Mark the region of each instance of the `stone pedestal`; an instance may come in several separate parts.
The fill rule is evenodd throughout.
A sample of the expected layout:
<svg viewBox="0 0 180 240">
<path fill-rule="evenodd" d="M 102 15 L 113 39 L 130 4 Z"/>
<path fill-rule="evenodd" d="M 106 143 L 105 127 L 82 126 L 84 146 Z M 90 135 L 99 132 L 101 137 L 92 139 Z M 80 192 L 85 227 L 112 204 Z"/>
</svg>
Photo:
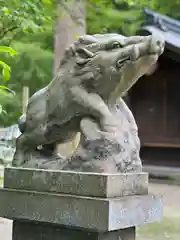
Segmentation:
<svg viewBox="0 0 180 240">
<path fill-rule="evenodd" d="M 86 239 L 93 240 L 97 239 L 108 240 L 135 240 L 135 228 L 140 225 L 162 220 L 162 198 L 148 193 L 148 174 L 144 173 L 126 174 L 110 174 L 80 173 L 60 171 L 28 169 L 6 168 L 4 176 L 4 188 L 0 190 L 0 216 L 14 220 L 13 229 L 13 240 L 53 240 L 60 239 L 65 240 Z"/>
<path fill-rule="evenodd" d="M 83 230 L 68 228 L 62 227 L 55 225 L 40 224 L 32 222 L 23 222 L 15 221 L 13 227 L 13 240 L 134 240 L 135 238 L 135 227 L 128 228 L 126 229 L 109 232 L 91 232 L 87 230 Z"/>
</svg>

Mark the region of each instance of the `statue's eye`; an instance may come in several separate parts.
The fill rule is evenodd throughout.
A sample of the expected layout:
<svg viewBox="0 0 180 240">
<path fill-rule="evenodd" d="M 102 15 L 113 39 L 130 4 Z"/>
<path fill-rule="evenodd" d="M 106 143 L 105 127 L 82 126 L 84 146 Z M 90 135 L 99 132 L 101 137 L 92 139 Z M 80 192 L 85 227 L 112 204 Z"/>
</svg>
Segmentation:
<svg viewBox="0 0 180 240">
<path fill-rule="evenodd" d="M 122 47 L 121 46 L 121 44 L 120 43 L 116 41 L 117 42 L 113 42 L 112 45 L 112 47 L 113 49 L 118 48 Z"/>
<path fill-rule="evenodd" d="M 109 50 L 120 48 L 121 48 L 121 44 L 117 41 L 112 41 L 107 44 L 106 45 L 106 49 Z"/>
</svg>

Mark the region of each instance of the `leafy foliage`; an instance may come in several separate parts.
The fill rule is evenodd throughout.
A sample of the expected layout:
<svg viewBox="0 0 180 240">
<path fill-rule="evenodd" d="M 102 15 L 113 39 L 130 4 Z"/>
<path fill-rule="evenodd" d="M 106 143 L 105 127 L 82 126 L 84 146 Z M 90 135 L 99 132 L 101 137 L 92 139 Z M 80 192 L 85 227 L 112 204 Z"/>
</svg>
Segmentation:
<svg viewBox="0 0 180 240">
<path fill-rule="evenodd" d="M 176 19 L 180 19 L 180 0 L 170 0 L 172 1 L 166 0 L 148 0 L 150 1 L 142 0 L 136 0 L 135 3 L 141 7 L 148 7 L 158 12 L 174 18 Z"/>
<path fill-rule="evenodd" d="M 7 91 L 3 91 L 1 88 L 0 91 L 0 102 L 2 107 L 2 111 L 0 115 L 0 121 L 1 125 L 6 126 L 10 125 L 16 122 L 21 113 L 21 106 L 20 95 L 16 94 L 12 94 L 14 93 Z"/>
<path fill-rule="evenodd" d="M 90 34 L 100 32 L 100 33 L 109 32 L 119 32 L 125 35 L 129 35 L 133 34 L 142 22 L 142 7 L 141 9 L 138 7 L 131 4 L 130 1 L 117 1 L 112 1 L 104 0 L 98 1 L 92 0 L 88 2 L 87 23 L 88 31 Z"/>
<path fill-rule="evenodd" d="M 0 60 L 0 65 L 2 68 L 2 77 L 3 81 L 7 82 L 9 80 L 10 76 L 10 69 L 9 65 L 4 62 L 5 61 Z M 3 53 L 7 53 L 11 55 L 9 56 L 13 56 L 17 54 L 17 52 L 13 49 L 9 47 L 4 46 L 0 46 L 0 52 Z M 6 91 L 10 91 L 10 89 L 9 89 L 5 86 L 4 85 L 0 85 L 0 92 L 2 97 L 4 93 L 5 95 L 6 93 Z M 5 113 L 5 112 L 2 105 L 2 101 L 0 101 L 0 115 L 4 113 Z M 11 93 L 12 95 L 12 92 Z"/>
<path fill-rule="evenodd" d="M 54 42 L 54 25 L 47 25 L 46 28 L 47 29 L 43 32 L 36 32 L 28 36 L 29 37 L 25 36 L 19 40 L 21 41 L 21 42 L 29 44 L 29 43 L 33 43 L 35 46 L 36 44 L 41 48 L 47 50 L 51 50 L 49 51 L 53 52 Z"/>
<path fill-rule="evenodd" d="M 0 91 L 1 96 L 0 103 L 0 112 L 2 113 L 0 117 L 0 124 L 5 125 L 16 119 L 20 112 L 21 103 L 20 99 L 21 99 L 22 86 L 26 85 L 30 86 L 31 93 L 45 85 L 49 82 L 52 76 L 52 59 L 53 37 L 53 27 L 56 16 L 56 0 L 33 0 L 29 1 L 19 0 L 0 0 L 0 42 L 3 47 L 0 47 L 0 65 L 2 68 L 2 76 L 0 76 Z M 19 55 L 12 59 L 6 54 L 4 52 L 12 55 L 15 53 L 10 46 L 19 51 Z M 29 42 L 33 42 L 35 44 L 30 44 Z M 14 91 L 16 91 L 16 96 L 14 95 Z M 11 70 L 11 76 L 10 77 L 10 69 Z"/>
<path fill-rule="evenodd" d="M 5 61 L 0 61 L 0 65 L 2 68 L 2 76 L 4 81 L 8 81 L 10 77 L 10 69 L 9 65 L 4 62 Z M 4 46 L 0 46 L 0 53 L 9 53 L 10 56 L 13 56 L 17 54 L 17 52 L 13 49 L 9 47 Z M 1 85 L 0 86 L 1 90 L 2 88 L 5 89 L 5 87 Z"/>
<path fill-rule="evenodd" d="M 19 54 L 12 62 L 12 59 L 8 58 L 7 60 L 8 62 L 11 66 L 12 70 L 11 87 L 14 91 L 19 92 L 23 91 L 22 90 L 22 86 L 29 86 L 31 93 L 32 94 L 39 89 L 43 87 L 49 83 L 51 81 L 52 77 L 53 57 L 53 52 L 47 49 L 46 50 L 41 48 L 40 44 L 36 43 L 13 42 L 13 46 L 19 53 Z"/>
<path fill-rule="evenodd" d="M 133 0 L 111 0 L 113 1 L 105 0 L 88 0 L 87 24 L 89 33 L 93 33 L 100 32 L 100 33 L 107 32 L 119 32 L 125 35 L 133 35 L 143 22 L 144 18 L 143 8 L 146 7 L 150 8 L 153 10 L 166 15 L 172 17 L 176 19 L 180 19 L 180 0 Z"/>
<path fill-rule="evenodd" d="M 7 43 L 7 39 L 9 41 L 22 35 L 22 33 L 26 34 L 30 34 L 34 32 L 40 32 L 44 31 L 47 24 L 52 24 L 53 20 L 56 15 L 55 6 L 55 0 L 33 0 L 29 1 L 19 0 L 1 0 L 0 3 L 0 39 Z"/>
<path fill-rule="evenodd" d="M 22 105 L 21 101 L 22 97 L 22 86 L 29 86 L 31 95 L 36 91 L 48 84 L 52 78 L 52 73 L 53 55 L 52 51 L 43 49 L 41 48 L 40 44 L 34 43 L 28 43 L 18 42 L 14 41 L 12 44 L 13 48 L 17 50 L 19 54 L 14 58 L 9 57 L 8 55 L 4 56 L 4 55 L 0 56 L 3 61 L 8 63 L 11 67 L 11 75 L 10 80 L 4 85 L 14 91 L 12 92 L 6 92 L 2 94 L 1 93 L 0 102 L 3 108 L 4 112 L 0 117 L 0 124 L 4 126 L 11 124 L 16 122 L 21 113 L 21 109 Z M 16 95 L 12 94 L 16 91 Z M 1 78 L 0 82 L 4 81 Z"/>
</svg>

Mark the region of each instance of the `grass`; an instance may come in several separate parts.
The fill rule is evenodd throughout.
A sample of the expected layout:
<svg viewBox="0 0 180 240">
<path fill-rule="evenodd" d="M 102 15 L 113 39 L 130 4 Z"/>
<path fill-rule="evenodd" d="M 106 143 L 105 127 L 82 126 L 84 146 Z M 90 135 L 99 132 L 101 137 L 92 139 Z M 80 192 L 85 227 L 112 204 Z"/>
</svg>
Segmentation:
<svg viewBox="0 0 180 240">
<path fill-rule="evenodd" d="M 1 164 L 0 166 L 0 187 L 4 186 L 3 185 L 4 179 L 4 172 L 3 174 L 4 170 L 3 171 L 4 168 Z"/>
<path fill-rule="evenodd" d="M 149 182 L 150 180 L 150 182 L 159 183 L 164 183 L 170 185 L 175 185 L 180 186 L 180 176 L 176 176 L 164 177 L 156 177 L 150 176 Z"/>
<path fill-rule="evenodd" d="M 3 185 L 3 180 L 4 180 L 2 176 L 0 176 L 0 185 Z"/>
<path fill-rule="evenodd" d="M 180 215 L 174 213 L 170 211 L 166 211 L 165 214 L 163 221 L 160 223 L 155 223 L 147 225 L 142 226 L 137 229 L 137 240 L 164 240 L 168 239 L 173 240 L 179 240 L 180 238 Z"/>
</svg>

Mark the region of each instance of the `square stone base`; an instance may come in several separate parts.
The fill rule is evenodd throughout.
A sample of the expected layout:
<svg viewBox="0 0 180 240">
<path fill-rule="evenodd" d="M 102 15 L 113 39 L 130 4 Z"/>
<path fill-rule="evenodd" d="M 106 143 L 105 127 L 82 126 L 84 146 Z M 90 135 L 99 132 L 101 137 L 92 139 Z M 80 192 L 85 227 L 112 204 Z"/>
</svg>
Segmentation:
<svg viewBox="0 0 180 240">
<path fill-rule="evenodd" d="M 148 175 L 145 173 L 119 174 L 107 174 L 83 173 L 60 171 L 6 168 L 4 178 L 4 188 L 0 190 L 0 216 L 14 220 L 13 227 L 13 240 L 96 240 L 135 240 L 135 228 L 143 224 L 148 224 L 162 219 L 163 209 L 162 198 L 148 193 Z"/>
<path fill-rule="evenodd" d="M 32 221 L 51 224 L 56 224 L 74 228 L 90 229 L 88 231 L 95 231 L 104 232 L 133 227 L 162 220 L 163 208 L 161 197 L 152 195 L 130 196 L 115 198 L 97 198 L 69 195 L 47 193 L 9 189 L 0 189 L 0 216 L 14 220 Z"/>
<path fill-rule="evenodd" d="M 135 240 L 135 227 L 114 231 L 102 233 L 94 232 L 83 230 L 62 227 L 56 225 L 31 222 L 28 222 L 14 221 L 13 226 L 13 239 L 11 240 L 86 240 Z"/>
</svg>

